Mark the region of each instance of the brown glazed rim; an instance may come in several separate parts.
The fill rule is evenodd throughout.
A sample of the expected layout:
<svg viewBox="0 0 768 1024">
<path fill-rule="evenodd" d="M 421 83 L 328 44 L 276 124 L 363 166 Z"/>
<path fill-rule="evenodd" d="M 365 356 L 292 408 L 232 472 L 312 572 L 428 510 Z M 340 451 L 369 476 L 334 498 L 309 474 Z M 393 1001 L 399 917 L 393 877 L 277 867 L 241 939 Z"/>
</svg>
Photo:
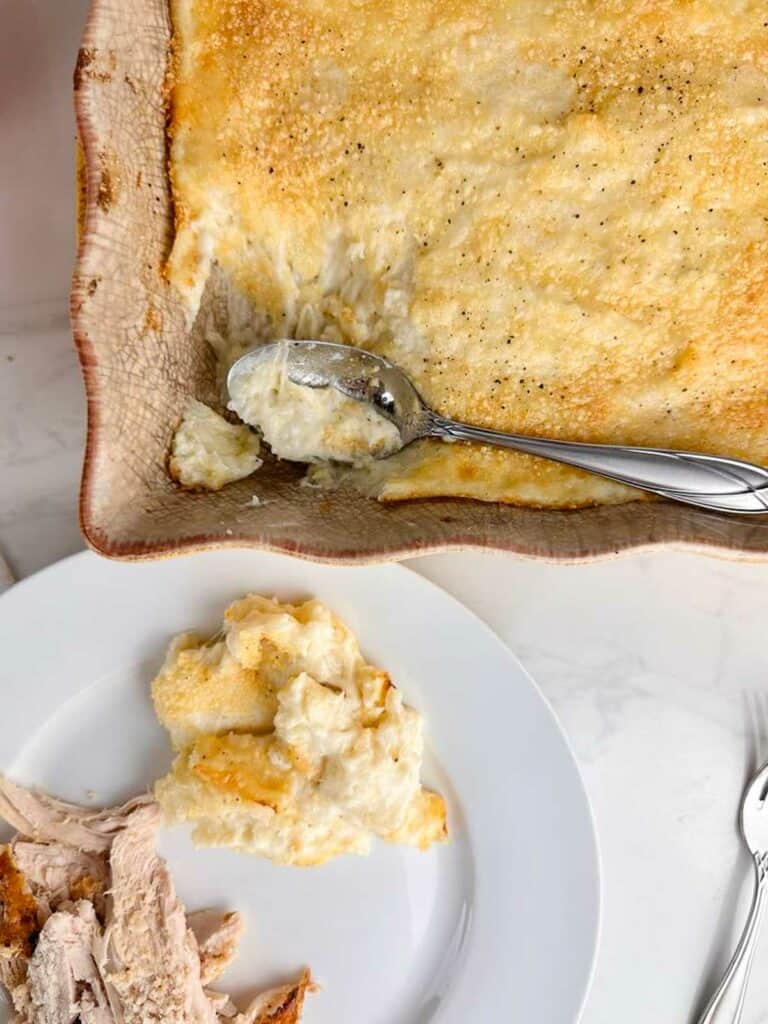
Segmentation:
<svg viewBox="0 0 768 1024">
<path fill-rule="evenodd" d="M 79 316 L 80 286 L 78 270 L 92 236 L 96 202 L 96 150 L 98 138 L 89 109 L 90 92 L 80 76 L 83 62 L 94 38 L 99 15 L 99 2 L 92 0 L 84 28 L 73 74 L 75 116 L 77 133 L 76 146 L 76 206 L 77 250 L 70 299 L 70 317 L 74 342 L 83 376 L 86 404 L 86 435 L 78 504 L 80 529 L 89 546 L 108 557 L 121 557 L 121 552 L 111 549 L 109 543 L 102 547 L 94 536 L 91 498 L 95 465 L 95 455 L 99 442 L 99 419 L 98 385 L 95 374 L 96 356 L 90 340 L 81 325 Z"/>
<path fill-rule="evenodd" d="M 71 296 L 71 316 L 74 340 L 83 373 L 87 405 L 87 428 L 79 504 L 80 526 L 87 542 L 97 553 L 120 560 L 144 560 L 215 548 L 251 547 L 329 563 L 356 564 L 396 560 L 453 549 L 499 550 L 555 562 L 577 563 L 660 546 L 691 549 L 725 558 L 758 561 L 768 558 L 768 533 L 742 521 L 659 502 L 640 501 L 603 509 L 553 510 L 519 510 L 509 515 L 536 517 L 533 529 L 506 529 L 504 516 L 476 508 L 482 503 L 446 499 L 432 505 L 424 517 L 423 535 L 385 541 L 371 540 L 360 546 L 325 541 L 310 531 L 303 537 L 253 535 L 236 528 L 221 528 L 167 536 L 122 535 L 110 528 L 109 518 L 97 511 L 96 491 L 105 486 L 101 477 L 107 456 L 102 406 L 104 382 L 99 376 L 99 346 L 90 339 L 82 313 L 86 304 L 86 273 L 83 266 L 96 242 L 103 178 L 101 162 L 108 127 L 98 115 L 95 90 L 100 88 L 99 75 L 82 73 L 101 44 L 107 47 L 116 11 L 132 7 L 136 0 L 92 0 L 75 71 L 75 107 L 78 136 L 78 250 Z M 168 0 L 143 0 L 135 6 L 159 11 Z"/>
</svg>

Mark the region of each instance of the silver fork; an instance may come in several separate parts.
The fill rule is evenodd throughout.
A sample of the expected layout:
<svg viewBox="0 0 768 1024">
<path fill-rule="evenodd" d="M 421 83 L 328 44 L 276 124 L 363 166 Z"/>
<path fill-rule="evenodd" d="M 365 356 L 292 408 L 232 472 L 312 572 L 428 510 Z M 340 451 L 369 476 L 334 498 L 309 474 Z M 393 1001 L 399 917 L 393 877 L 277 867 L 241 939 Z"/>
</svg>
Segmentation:
<svg viewBox="0 0 768 1024">
<path fill-rule="evenodd" d="M 740 814 L 741 832 L 752 857 L 755 879 L 753 898 L 739 943 L 720 984 L 711 999 L 698 1024 L 740 1024 L 758 936 L 768 896 L 768 761 L 760 768 L 747 785 L 742 798 Z M 755 749 L 765 755 L 768 725 L 768 716 L 761 701 L 755 697 L 754 708 L 749 707 Z"/>
</svg>

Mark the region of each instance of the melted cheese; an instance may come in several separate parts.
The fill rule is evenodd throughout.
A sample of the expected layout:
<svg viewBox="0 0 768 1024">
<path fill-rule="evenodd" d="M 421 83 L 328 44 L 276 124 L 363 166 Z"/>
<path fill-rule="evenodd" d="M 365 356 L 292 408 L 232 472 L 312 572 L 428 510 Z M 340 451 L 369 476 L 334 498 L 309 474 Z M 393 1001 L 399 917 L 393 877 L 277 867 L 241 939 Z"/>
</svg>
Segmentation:
<svg viewBox="0 0 768 1024">
<path fill-rule="evenodd" d="M 219 268 L 260 319 L 263 337 L 316 337 L 365 346 L 401 365 L 438 412 L 489 427 L 573 439 L 692 448 L 768 462 L 768 367 L 764 336 L 768 313 L 768 33 L 763 0 L 660 0 L 654 4 L 580 0 L 335 0 L 172 0 L 177 37 L 170 166 L 179 223 L 169 270 L 193 317 L 211 267 Z M 577 505 L 626 499 L 634 492 L 587 475 L 508 452 L 428 442 L 391 459 L 379 492 L 385 500 L 450 494 L 542 505 Z"/>
<path fill-rule="evenodd" d="M 152 685 L 157 717 L 168 730 L 178 755 L 170 773 L 156 784 L 156 794 L 169 822 L 193 822 L 195 839 L 202 844 L 234 846 L 284 863 L 315 865 L 343 853 L 367 853 L 373 834 L 394 842 L 425 848 L 446 838 L 446 809 L 442 798 L 421 788 L 420 777 L 423 752 L 422 721 L 383 672 L 364 662 L 353 633 L 317 600 L 291 607 L 253 595 L 234 603 L 226 612 L 222 638 L 205 643 L 193 634 L 185 634 L 172 644 L 162 670 Z"/>
</svg>

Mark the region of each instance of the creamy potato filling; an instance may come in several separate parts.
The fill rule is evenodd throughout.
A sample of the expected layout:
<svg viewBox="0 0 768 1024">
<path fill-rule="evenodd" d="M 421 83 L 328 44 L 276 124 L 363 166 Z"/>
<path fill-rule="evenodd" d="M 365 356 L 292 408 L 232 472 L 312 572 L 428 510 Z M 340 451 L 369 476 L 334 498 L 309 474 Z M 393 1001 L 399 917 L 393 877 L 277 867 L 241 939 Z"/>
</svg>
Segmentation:
<svg viewBox="0 0 768 1024">
<path fill-rule="evenodd" d="M 388 455 L 401 447 L 400 433 L 396 426 L 369 406 L 347 397 L 332 387 L 312 388 L 291 382 L 286 371 L 285 358 L 278 350 L 273 358 L 255 362 L 247 372 L 236 375 L 230 388 L 230 408 L 245 422 L 259 429 L 275 455 L 281 458 L 301 462 L 314 462 L 329 460 L 356 464 Z"/>
</svg>

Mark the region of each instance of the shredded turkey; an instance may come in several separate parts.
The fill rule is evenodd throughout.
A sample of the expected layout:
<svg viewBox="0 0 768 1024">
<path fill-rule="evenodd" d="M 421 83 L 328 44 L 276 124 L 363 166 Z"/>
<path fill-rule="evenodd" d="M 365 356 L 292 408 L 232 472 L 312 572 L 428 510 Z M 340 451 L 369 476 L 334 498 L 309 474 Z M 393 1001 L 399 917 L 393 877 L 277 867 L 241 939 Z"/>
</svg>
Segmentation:
<svg viewBox="0 0 768 1024">
<path fill-rule="evenodd" d="M 108 852 L 115 835 L 128 825 L 133 814 L 152 804 L 152 799 L 147 796 L 136 798 L 120 807 L 97 811 L 61 801 L 39 792 L 29 790 L 0 776 L 0 816 L 21 835 L 40 842 L 60 842 L 86 852 Z"/>
<path fill-rule="evenodd" d="M 146 796 L 116 808 L 96 812 L 28 790 L 0 776 L 0 816 L 20 831 L 8 845 L 0 847 L 0 982 L 8 992 L 17 1024 L 295 1024 L 300 1020 L 305 994 L 313 987 L 307 971 L 295 983 L 262 994 L 241 1012 L 226 994 L 208 989 L 234 957 L 244 927 L 239 914 L 202 911 L 188 915 L 178 899 L 167 866 L 155 851 L 155 835 L 160 822 L 159 807 Z"/>
<path fill-rule="evenodd" d="M 216 1014 L 203 989 L 200 958 L 193 932 L 187 926 L 184 908 L 176 898 L 169 870 L 153 849 L 157 822 L 156 807 L 151 807 L 153 815 L 115 837 L 110 857 L 112 884 L 104 931 L 106 976 L 124 1009 L 124 1024 L 144 1024 L 149 1021 L 167 1024 L 215 1024 Z"/>
<path fill-rule="evenodd" d="M 197 942 L 203 984 L 208 985 L 217 979 L 236 955 L 239 942 L 243 932 L 244 926 L 241 916 L 236 912 L 221 913 L 209 910 L 200 910 L 187 915 L 187 924 L 192 931 Z"/>
<path fill-rule="evenodd" d="M 39 909 L 46 917 L 64 903 L 86 899 L 92 901 L 99 916 L 103 917 L 105 909 L 105 893 L 109 883 L 110 874 L 106 853 L 100 854 L 86 852 L 59 842 L 43 843 L 17 838 L 11 845 L 11 854 L 16 866 L 23 876 L 37 901 Z"/>
<path fill-rule="evenodd" d="M 297 983 L 279 987 L 259 995 L 244 1012 L 236 1015 L 230 1024 L 295 1024 L 300 1018 L 306 992 L 313 987 L 309 973 L 305 971 Z"/>
<path fill-rule="evenodd" d="M 36 1024 L 69 1024 L 78 1020 L 83 1024 L 115 1024 L 104 981 L 94 954 L 100 940 L 101 928 L 92 904 L 86 901 L 80 901 L 70 909 L 59 910 L 49 917 L 41 931 L 27 969 L 28 1019 Z"/>
</svg>

